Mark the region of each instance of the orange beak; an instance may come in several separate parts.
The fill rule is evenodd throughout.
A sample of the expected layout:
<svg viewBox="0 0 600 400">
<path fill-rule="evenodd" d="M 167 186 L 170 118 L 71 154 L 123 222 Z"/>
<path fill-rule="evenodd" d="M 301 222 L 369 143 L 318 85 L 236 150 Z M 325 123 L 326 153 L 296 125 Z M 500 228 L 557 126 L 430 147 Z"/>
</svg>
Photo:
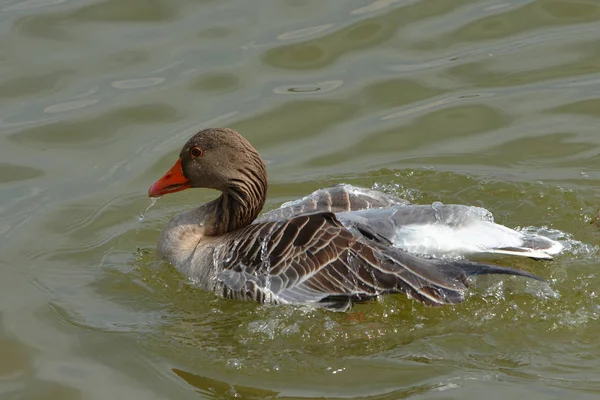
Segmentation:
<svg viewBox="0 0 600 400">
<path fill-rule="evenodd" d="M 177 161 L 166 174 L 154 183 L 149 189 L 148 193 L 149 197 L 159 197 L 163 195 L 180 191 L 187 189 L 191 187 L 191 183 L 183 174 L 181 159 L 178 159 Z"/>
</svg>

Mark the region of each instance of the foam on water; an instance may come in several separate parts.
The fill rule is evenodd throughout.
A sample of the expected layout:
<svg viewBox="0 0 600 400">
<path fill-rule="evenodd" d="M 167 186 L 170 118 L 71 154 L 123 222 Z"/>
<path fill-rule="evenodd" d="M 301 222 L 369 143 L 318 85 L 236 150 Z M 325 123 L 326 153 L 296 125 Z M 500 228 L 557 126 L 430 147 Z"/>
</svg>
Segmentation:
<svg viewBox="0 0 600 400">
<path fill-rule="evenodd" d="M 560 243 L 563 247 L 563 252 L 568 252 L 574 255 L 585 257 L 595 256 L 599 252 L 600 247 L 589 244 L 587 244 L 575 239 L 572 234 L 564 232 L 560 230 L 551 228 L 544 226 L 539 227 L 533 226 L 529 226 L 525 227 L 519 227 L 514 229 L 517 231 L 529 235 L 537 235 L 546 237 Z"/>
</svg>

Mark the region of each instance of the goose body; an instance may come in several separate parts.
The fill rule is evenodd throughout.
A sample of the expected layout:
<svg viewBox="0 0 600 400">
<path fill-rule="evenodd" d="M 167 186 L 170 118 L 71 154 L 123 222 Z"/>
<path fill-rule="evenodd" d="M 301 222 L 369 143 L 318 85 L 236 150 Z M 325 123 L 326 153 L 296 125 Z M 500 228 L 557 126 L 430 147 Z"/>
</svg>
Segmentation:
<svg viewBox="0 0 600 400">
<path fill-rule="evenodd" d="M 216 200 L 175 216 L 162 231 L 157 247 L 158 253 L 201 287 L 229 298 L 275 303 L 315 304 L 337 310 L 347 310 L 354 302 L 368 300 L 384 294 L 400 292 L 429 305 L 455 304 L 463 301 L 468 276 L 483 274 L 507 274 L 542 279 L 526 271 L 470 261 L 458 257 L 493 253 L 549 259 L 563 248 L 559 243 L 543 236 L 526 235 L 495 223 L 490 212 L 482 208 L 462 205 L 413 205 L 403 199 L 377 191 L 348 185 L 340 185 L 318 190 L 299 200 L 287 203 L 257 218 L 265 202 L 267 187 L 266 171 L 263 161 L 247 140 L 233 130 L 216 128 L 200 131 L 184 145 L 174 166 L 150 188 L 149 195 L 155 197 L 193 187 L 211 188 L 223 192 Z"/>
</svg>

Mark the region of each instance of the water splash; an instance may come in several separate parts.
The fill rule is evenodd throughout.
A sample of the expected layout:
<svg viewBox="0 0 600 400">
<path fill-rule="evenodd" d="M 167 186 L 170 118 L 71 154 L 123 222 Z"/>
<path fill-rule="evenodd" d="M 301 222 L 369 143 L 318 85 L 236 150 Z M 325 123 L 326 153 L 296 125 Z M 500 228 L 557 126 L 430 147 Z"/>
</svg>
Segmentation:
<svg viewBox="0 0 600 400">
<path fill-rule="evenodd" d="M 212 285 L 216 287 L 221 279 L 219 277 L 219 273 L 222 269 L 227 267 L 231 257 L 226 255 L 225 256 L 225 260 L 221 261 L 222 253 L 223 252 L 227 254 L 227 249 L 224 249 L 224 244 L 222 244 L 215 247 L 213 251 L 213 261 L 212 265 L 213 267 L 213 271 L 208 278 L 212 281 Z"/>
<path fill-rule="evenodd" d="M 269 238 L 265 237 L 261 242 L 261 249 L 260 253 L 262 262 L 265 267 L 265 279 L 264 288 L 265 298 L 265 302 L 269 302 L 273 301 L 273 294 L 271 290 L 271 270 L 270 255 L 268 250 Z"/>
<path fill-rule="evenodd" d="M 525 234 L 538 235 L 546 237 L 559 242 L 563 247 L 563 252 L 568 252 L 574 255 L 584 257 L 595 257 L 600 250 L 598 246 L 585 243 L 575 239 L 572 234 L 564 232 L 560 230 L 551 228 L 544 226 L 539 227 L 533 226 L 528 226 L 524 227 L 518 227 L 514 229 Z"/>
<path fill-rule="evenodd" d="M 138 217 L 138 219 L 140 222 L 144 220 L 145 216 L 149 209 L 155 205 L 160 198 L 160 196 L 158 197 L 151 197 L 150 199 L 150 203 L 145 209 Z"/>
<path fill-rule="evenodd" d="M 443 223 L 442 213 L 442 209 L 444 206 L 444 204 L 438 201 L 436 201 L 431 204 L 431 208 L 433 209 L 435 218 L 437 223 Z"/>
</svg>

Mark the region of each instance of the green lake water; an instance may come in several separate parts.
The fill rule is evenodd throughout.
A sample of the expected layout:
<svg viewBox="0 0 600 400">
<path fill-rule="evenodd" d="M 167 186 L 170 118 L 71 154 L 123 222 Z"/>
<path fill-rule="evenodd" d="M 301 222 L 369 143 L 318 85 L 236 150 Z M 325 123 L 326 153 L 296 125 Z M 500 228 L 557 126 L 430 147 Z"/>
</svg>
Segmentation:
<svg viewBox="0 0 600 400">
<path fill-rule="evenodd" d="M 600 395 L 600 282 L 598 252 L 600 232 L 600 1 L 323 0 L 107 0 L 103 1 L 7 0 L 0 3 L 0 396 L 2 400 L 262 398 L 475 399 L 597 399 Z M 551 263 L 509 258 L 491 260 L 537 273 L 549 281 L 549 287 L 513 278 L 479 277 L 462 305 L 429 309 L 399 294 L 353 308 L 361 315 L 284 306 L 276 307 L 227 301 L 197 289 L 155 255 L 154 248 L 160 230 L 173 215 L 216 197 L 210 190 L 192 190 L 162 198 L 148 210 L 147 188 L 173 164 L 182 145 L 197 129 L 211 126 L 233 127 L 249 139 L 266 160 L 270 180 L 268 210 L 330 184 L 347 183 L 375 188 L 421 203 L 461 203 L 487 207 L 503 225 L 548 234 L 562 241 L 568 249 Z"/>
</svg>

